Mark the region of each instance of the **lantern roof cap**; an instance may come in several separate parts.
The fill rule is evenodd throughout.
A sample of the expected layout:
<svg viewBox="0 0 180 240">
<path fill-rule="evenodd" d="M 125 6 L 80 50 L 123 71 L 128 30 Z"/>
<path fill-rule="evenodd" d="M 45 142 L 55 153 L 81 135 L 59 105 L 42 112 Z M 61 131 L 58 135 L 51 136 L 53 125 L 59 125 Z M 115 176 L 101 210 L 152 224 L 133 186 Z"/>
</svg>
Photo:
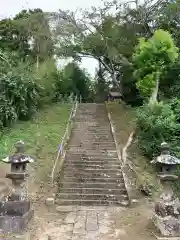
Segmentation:
<svg viewBox="0 0 180 240">
<path fill-rule="evenodd" d="M 180 164 L 180 159 L 176 157 L 171 155 L 169 150 L 169 146 L 166 142 L 162 142 L 164 143 L 161 143 L 161 154 L 153 160 L 150 162 L 155 164 L 158 163 L 169 165 L 176 165 Z"/>
</svg>

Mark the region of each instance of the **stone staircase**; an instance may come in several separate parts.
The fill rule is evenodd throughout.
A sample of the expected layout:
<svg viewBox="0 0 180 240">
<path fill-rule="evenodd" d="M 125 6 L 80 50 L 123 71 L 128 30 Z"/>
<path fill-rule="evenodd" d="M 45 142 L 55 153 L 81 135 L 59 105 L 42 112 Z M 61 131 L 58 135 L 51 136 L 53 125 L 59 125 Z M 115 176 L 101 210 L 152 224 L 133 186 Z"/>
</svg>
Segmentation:
<svg viewBox="0 0 180 240">
<path fill-rule="evenodd" d="M 57 196 L 57 201 L 59 205 L 108 205 L 110 204 L 127 206 L 129 204 L 129 200 L 125 186 L 120 164 L 117 154 L 106 109 L 104 104 L 91 104 L 79 104 L 75 118 L 74 125 L 72 131 L 71 138 L 69 142 L 63 167 L 61 171 L 59 182 L 59 188 Z"/>
</svg>

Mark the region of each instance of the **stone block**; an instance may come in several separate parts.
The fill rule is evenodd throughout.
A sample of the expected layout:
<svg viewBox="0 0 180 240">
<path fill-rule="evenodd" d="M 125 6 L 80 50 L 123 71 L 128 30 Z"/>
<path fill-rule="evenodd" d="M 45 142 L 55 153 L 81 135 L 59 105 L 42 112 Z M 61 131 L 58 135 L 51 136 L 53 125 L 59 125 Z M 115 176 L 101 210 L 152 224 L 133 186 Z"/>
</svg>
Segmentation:
<svg viewBox="0 0 180 240">
<path fill-rule="evenodd" d="M 21 233 L 26 228 L 28 223 L 32 217 L 34 213 L 34 210 L 30 209 L 28 212 L 21 216 L 7 216 L 9 215 L 0 216 L 0 228 L 3 233 Z"/>
<path fill-rule="evenodd" d="M 51 198 L 47 198 L 45 202 L 47 206 L 51 206 L 55 204 L 55 200 L 52 196 Z"/>
<path fill-rule="evenodd" d="M 68 212 L 76 211 L 76 206 L 57 206 L 56 209 L 57 212 L 65 212 L 63 213 Z"/>
<path fill-rule="evenodd" d="M 9 201 L 2 203 L 1 201 L 0 210 L 1 215 L 16 216 L 22 216 L 29 211 L 30 207 L 30 201 L 26 201 L 27 200 L 23 201 Z"/>
<path fill-rule="evenodd" d="M 180 221 L 179 219 L 172 216 L 170 216 L 162 217 L 155 214 L 153 217 L 153 221 L 156 227 L 160 232 L 162 236 L 173 237 L 179 237 L 180 235 Z"/>
</svg>

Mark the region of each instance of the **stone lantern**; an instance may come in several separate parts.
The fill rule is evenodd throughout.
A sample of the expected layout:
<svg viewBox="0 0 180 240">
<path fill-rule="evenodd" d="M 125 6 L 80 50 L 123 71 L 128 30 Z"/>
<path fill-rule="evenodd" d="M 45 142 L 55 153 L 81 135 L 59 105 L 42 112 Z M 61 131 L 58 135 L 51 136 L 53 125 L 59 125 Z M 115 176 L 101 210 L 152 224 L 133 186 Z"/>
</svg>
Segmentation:
<svg viewBox="0 0 180 240">
<path fill-rule="evenodd" d="M 24 229 L 26 224 L 33 215 L 33 211 L 31 208 L 30 202 L 27 198 L 27 194 L 25 185 L 25 181 L 28 175 L 26 171 L 27 164 L 35 161 L 29 156 L 25 154 L 24 146 L 24 142 L 20 141 L 15 144 L 16 150 L 14 154 L 2 160 L 5 163 L 11 164 L 11 169 L 10 173 L 6 173 L 6 177 L 12 180 L 12 189 L 9 195 L 0 204 L 0 229 L 4 232 L 11 232 L 13 233 L 20 232 Z"/>
<path fill-rule="evenodd" d="M 175 196 L 173 191 L 172 188 L 172 181 L 177 181 L 178 177 L 175 172 L 176 171 L 176 167 L 180 164 L 180 159 L 177 158 L 171 155 L 170 156 L 170 152 L 169 147 L 167 143 L 163 142 L 161 145 L 161 154 L 154 160 L 151 163 L 155 164 L 157 168 L 158 173 L 158 177 L 159 177 L 163 187 L 163 192 L 160 197 L 160 200 L 155 203 L 155 213 L 153 217 L 153 220 L 155 225 L 162 235 L 166 237 L 175 237 L 180 236 L 180 203 L 179 199 Z"/>
<path fill-rule="evenodd" d="M 156 165 L 159 176 L 162 181 L 168 179 L 170 180 L 168 181 L 174 180 L 172 179 L 177 179 L 177 177 L 175 174 L 176 168 L 180 163 L 180 159 L 176 158 L 176 157 L 171 155 L 170 152 L 169 145 L 165 142 L 164 141 L 161 145 L 161 153 L 156 159 L 151 162 L 152 163 Z"/>
</svg>

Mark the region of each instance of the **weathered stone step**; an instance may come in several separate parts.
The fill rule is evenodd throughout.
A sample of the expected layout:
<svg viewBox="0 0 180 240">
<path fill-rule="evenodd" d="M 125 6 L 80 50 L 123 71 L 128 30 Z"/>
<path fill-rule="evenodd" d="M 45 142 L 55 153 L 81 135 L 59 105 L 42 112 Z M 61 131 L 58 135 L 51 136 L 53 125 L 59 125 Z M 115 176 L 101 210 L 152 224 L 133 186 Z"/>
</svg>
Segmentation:
<svg viewBox="0 0 180 240">
<path fill-rule="evenodd" d="M 65 188 L 94 188 L 92 189 L 97 188 L 110 189 L 121 188 L 125 188 L 125 185 L 123 180 L 120 181 L 119 179 L 114 180 L 114 183 L 111 178 L 111 181 L 103 181 L 105 182 L 97 181 L 89 181 L 89 179 L 86 183 L 86 181 L 82 182 L 78 182 L 78 180 L 72 181 L 75 179 L 68 178 L 70 179 L 65 178 L 59 185 L 60 189 Z"/>
<path fill-rule="evenodd" d="M 108 172 L 107 170 L 107 166 L 102 166 L 98 165 L 96 166 L 88 165 L 90 166 L 76 165 L 64 165 L 63 170 L 64 171 L 69 172 L 73 172 L 73 173 L 75 172 L 86 173 L 88 174 L 89 172 L 98 173 L 101 171 L 103 173 L 107 174 L 111 173 L 115 173 L 116 174 L 117 172 L 118 176 L 119 176 L 121 172 L 118 172 L 118 170 L 121 170 L 120 166 L 115 167 L 109 166 L 108 167 Z"/>
<path fill-rule="evenodd" d="M 108 163 L 102 164 L 102 163 L 101 161 L 98 165 L 97 161 L 96 164 L 89 162 L 90 163 L 77 162 L 71 163 L 73 162 L 66 162 L 64 165 L 64 169 L 68 170 L 67 169 L 77 168 L 82 169 L 82 168 L 85 169 L 89 168 L 96 169 L 121 169 L 121 168 L 120 164 L 114 164 Z"/>
<path fill-rule="evenodd" d="M 105 143 L 100 144 L 102 143 L 100 143 L 96 144 L 88 142 L 81 143 L 77 142 L 76 143 L 74 142 L 75 143 L 70 143 L 68 146 L 68 148 L 79 148 L 77 149 L 82 148 L 80 149 L 86 148 L 86 150 L 90 150 L 89 149 L 91 150 L 93 148 L 102 148 L 106 147 L 111 149 L 109 150 L 114 150 L 115 148 L 115 144 L 113 143 L 114 144 L 110 143 L 111 144 Z"/>
<path fill-rule="evenodd" d="M 74 164 L 86 166 L 89 165 L 99 165 L 106 166 L 107 164 L 108 168 L 110 166 L 116 165 L 121 166 L 121 162 L 118 160 L 111 160 L 107 161 L 109 160 L 89 159 L 76 159 L 74 160 L 69 158 L 68 160 L 67 157 L 64 163 L 65 167 L 67 165 L 74 165 Z"/>
<path fill-rule="evenodd" d="M 75 166 L 72 168 L 66 169 L 66 173 L 70 171 L 70 173 L 75 174 L 73 173 L 77 174 L 75 173 L 83 174 L 87 174 L 87 176 L 91 176 L 91 174 L 102 174 L 100 173 L 108 175 L 110 174 L 113 175 L 111 174 L 118 176 L 122 176 L 122 174 L 121 169 L 99 169 L 87 168 L 89 167 L 85 168 L 78 168 Z"/>
<path fill-rule="evenodd" d="M 99 172 L 94 172 L 95 170 L 92 171 L 92 172 L 88 173 L 87 171 L 81 172 L 71 172 L 73 171 L 69 172 L 65 171 L 64 173 L 64 177 L 79 178 L 84 179 L 84 178 L 88 179 L 88 178 L 92 179 L 97 178 L 117 178 L 117 179 L 121 177 L 122 177 L 122 173 L 106 173 L 102 172 L 102 170 L 98 173 Z"/>
<path fill-rule="evenodd" d="M 114 178 L 110 178 L 94 177 L 83 177 L 85 176 L 81 177 L 82 176 L 76 177 L 73 176 L 69 177 L 64 177 L 63 182 L 72 182 L 77 183 L 75 182 L 80 183 L 109 183 L 107 184 L 112 183 L 124 183 L 124 181 L 123 176 L 121 176 Z"/>
<path fill-rule="evenodd" d="M 95 145 L 96 147 L 96 145 L 109 146 L 113 146 L 115 150 L 115 143 L 111 141 L 107 142 L 109 141 L 103 141 L 105 140 L 101 141 L 97 141 L 99 142 L 94 141 L 91 139 L 87 141 L 85 140 L 83 141 L 82 139 L 82 142 L 78 143 L 74 140 L 74 144 L 72 140 L 69 145 L 69 146 L 74 147 L 81 147 L 83 145 L 87 145 L 87 144 L 91 145 Z"/>
<path fill-rule="evenodd" d="M 79 160 L 82 161 L 105 161 L 109 162 L 118 161 L 119 163 L 119 160 L 117 156 L 116 157 L 112 156 L 107 156 L 107 154 L 102 156 L 103 155 L 97 155 L 93 154 L 95 155 L 82 154 L 74 153 L 76 154 L 68 153 L 66 155 L 66 159 L 71 159 L 73 161 Z"/>
<path fill-rule="evenodd" d="M 104 200 L 115 201 L 128 200 L 128 198 L 127 194 L 118 194 L 120 195 L 114 194 L 109 194 L 111 193 L 103 194 L 86 194 L 70 193 L 59 193 L 58 196 L 58 198 L 62 199 L 66 199 L 70 198 L 68 199 L 83 200 Z"/>
<path fill-rule="evenodd" d="M 109 194 L 115 194 L 120 195 L 120 194 L 124 195 L 128 193 L 126 192 L 125 188 L 117 188 L 113 189 L 101 188 L 62 188 L 61 190 L 60 188 L 60 193 L 68 193 L 72 194 L 70 193 L 83 194 L 106 194 L 104 195 Z M 58 195 L 59 197 L 59 194 Z"/>
<path fill-rule="evenodd" d="M 94 156 L 99 157 L 102 159 L 102 158 L 107 157 L 111 158 L 113 157 L 117 157 L 117 153 L 116 151 L 108 150 L 101 150 L 101 149 L 94 151 L 96 150 L 91 150 L 79 149 L 78 151 L 74 151 L 76 150 L 74 149 L 73 148 L 74 152 L 72 151 L 68 151 L 68 154 L 78 154 L 82 156 L 84 155 L 94 157 Z"/>
<path fill-rule="evenodd" d="M 92 148 L 102 148 L 107 147 L 112 149 L 113 151 L 115 147 L 115 146 L 114 142 L 113 144 L 111 143 L 107 144 L 109 143 L 101 143 L 103 144 L 99 143 L 96 144 L 88 142 L 79 143 L 75 142 L 77 143 L 73 142 L 75 143 L 70 143 L 68 146 L 68 148 L 83 148 L 81 149 L 86 148 L 88 150 Z"/>
<path fill-rule="evenodd" d="M 69 146 L 67 149 L 71 151 L 77 152 L 92 151 L 100 152 L 104 150 L 104 151 L 108 150 L 106 151 L 111 151 L 115 148 L 114 147 L 108 146 L 104 146 L 98 145 L 100 146 L 89 146 L 85 147 L 87 146 L 77 147 L 73 147 Z"/>
<path fill-rule="evenodd" d="M 96 200 L 98 199 L 92 200 L 79 200 L 63 199 L 57 199 L 56 202 L 56 204 L 61 205 L 70 205 L 87 206 L 94 206 L 103 205 L 107 206 L 112 205 L 117 205 L 125 207 L 129 206 L 129 200 L 118 201 L 102 200 Z"/>
<path fill-rule="evenodd" d="M 104 130 L 96 129 L 98 130 L 93 129 L 95 130 L 87 130 L 87 129 L 83 132 L 85 136 L 85 133 L 89 135 L 90 133 L 90 135 L 97 134 L 101 136 L 104 135 L 111 135 L 111 131 L 110 133 L 108 129 L 103 131 Z M 77 134 L 81 131 L 79 129 L 75 128 L 76 129 L 72 129 L 72 134 L 75 133 L 73 134 Z"/>
</svg>

